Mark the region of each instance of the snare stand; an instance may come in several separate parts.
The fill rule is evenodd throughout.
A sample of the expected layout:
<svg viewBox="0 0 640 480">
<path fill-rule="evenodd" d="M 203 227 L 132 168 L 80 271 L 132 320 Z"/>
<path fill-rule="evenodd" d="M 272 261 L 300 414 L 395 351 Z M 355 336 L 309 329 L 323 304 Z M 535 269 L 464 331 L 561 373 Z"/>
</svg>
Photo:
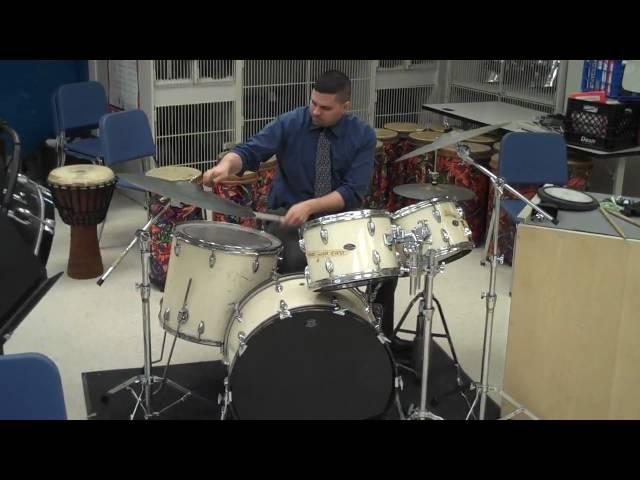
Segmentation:
<svg viewBox="0 0 640 480">
<path fill-rule="evenodd" d="M 142 305 L 144 353 L 144 373 L 133 377 L 106 392 L 103 397 L 104 402 L 108 401 L 108 397 L 124 389 L 128 389 L 137 401 L 129 420 L 133 420 L 140 405 L 144 413 L 144 419 L 159 415 L 191 395 L 207 402 L 209 401 L 169 379 L 152 375 L 151 368 L 150 308 L 149 303 L 151 286 L 149 280 L 150 248 L 149 250 L 150 236 L 148 230 L 165 212 L 171 205 L 168 201 L 164 208 L 141 229 L 137 230 L 135 237 L 114 263 L 97 282 L 100 287 L 105 280 L 117 266 L 137 241 L 140 247 L 142 274 L 142 283 L 136 284 L 136 288 L 140 290 Z M 151 388 L 154 383 L 164 383 L 184 394 L 179 399 L 159 411 L 154 411 L 151 402 L 152 395 Z M 142 388 L 138 396 L 130 386 L 133 384 L 140 384 Z M 144 394 L 144 404 L 141 403 Z"/>
<path fill-rule="evenodd" d="M 434 310 L 433 303 L 433 281 L 436 274 L 443 271 L 445 265 L 438 265 L 434 256 L 430 250 L 424 258 L 426 261 L 425 269 L 426 273 L 426 279 L 422 296 L 420 300 L 419 309 L 418 320 L 416 328 L 417 332 L 421 332 L 422 352 L 421 365 L 422 363 L 420 408 L 415 410 L 412 404 L 409 408 L 409 419 L 427 420 L 425 419 L 439 420 L 444 419 L 427 410 L 427 387 L 430 359 L 432 327 L 432 322 Z M 417 275 L 421 275 L 420 270 Z"/>
</svg>

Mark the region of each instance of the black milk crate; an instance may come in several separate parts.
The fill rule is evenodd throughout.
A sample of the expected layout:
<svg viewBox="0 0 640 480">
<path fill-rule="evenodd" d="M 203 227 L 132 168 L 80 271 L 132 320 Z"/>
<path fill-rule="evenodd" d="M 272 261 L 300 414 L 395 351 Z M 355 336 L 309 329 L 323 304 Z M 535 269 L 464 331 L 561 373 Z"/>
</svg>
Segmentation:
<svg viewBox="0 0 640 480">
<path fill-rule="evenodd" d="M 600 150 L 607 151 L 629 148 L 638 145 L 638 137 L 640 125 L 640 103 L 601 103 L 569 98 L 567 106 L 567 111 L 564 122 L 564 131 L 565 141 L 569 144 Z"/>
</svg>

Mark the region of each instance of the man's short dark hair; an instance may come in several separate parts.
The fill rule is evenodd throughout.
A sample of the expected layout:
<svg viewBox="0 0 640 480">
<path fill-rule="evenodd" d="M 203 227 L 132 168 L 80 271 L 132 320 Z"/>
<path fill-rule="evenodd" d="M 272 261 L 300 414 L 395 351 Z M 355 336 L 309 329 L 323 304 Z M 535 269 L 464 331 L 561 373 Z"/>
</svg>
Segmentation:
<svg viewBox="0 0 640 480">
<path fill-rule="evenodd" d="M 349 78 L 342 72 L 335 70 L 329 70 L 316 79 L 316 81 L 313 86 L 313 89 L 320 93 L 331 94 L 336 94 L 339 100 L 343 103 L 351 99 L 351 83 Z"/>
</svg>

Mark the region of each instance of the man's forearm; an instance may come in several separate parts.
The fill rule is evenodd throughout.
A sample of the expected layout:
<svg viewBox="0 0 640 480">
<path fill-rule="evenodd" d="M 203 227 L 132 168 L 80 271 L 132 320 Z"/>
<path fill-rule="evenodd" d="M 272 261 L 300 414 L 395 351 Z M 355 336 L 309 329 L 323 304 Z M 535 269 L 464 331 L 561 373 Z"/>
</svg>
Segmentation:
<svg viewBox="0 0 640 480">
<path fill-rule="evenodd" d="M 327 214 L 339 211 L 343 209 L 345 205 L 342 195 L 336 191 L 330 193 L 321 197 L 310 200 L 309 201 L 313 215 L 318 213 Z"/>
<path fill-rule="evenodd" d="M 228 166 L 228 170 L 230 175 L 234 175 L 238 173 L 242 168 L 242 159 L 237 153 L 233 152 L 229 152 L 221 159 L 220 164 L 224 164 Z"/>
</svg>

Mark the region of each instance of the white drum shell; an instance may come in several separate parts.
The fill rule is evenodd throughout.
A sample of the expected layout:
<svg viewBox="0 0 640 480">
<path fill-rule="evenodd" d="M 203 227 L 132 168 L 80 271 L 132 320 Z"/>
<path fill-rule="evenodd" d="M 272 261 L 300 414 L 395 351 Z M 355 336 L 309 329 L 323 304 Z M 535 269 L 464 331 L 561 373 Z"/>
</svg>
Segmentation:
<svg viewBox="0 0 640 480">
<path fill-rule="evenodd" d="M 228 320 L 234 311 L 234 304 L 239 302 L 253 288 L 272 277 L 277 265 L 279 253 L 243 253 L 231 252 L 212 247 L 196 246 L 174 236 L 164 292 L 159 318 L 164 329 L 180 338 L 197 343 L 220 346 L 223 342 Z M 190 278 L 191 284 L 187 300 L 188 319 L 180 325 L 178 315 L 183 306 Z M 176 245 L 180 246 L 176 255 Z"/>
<path fill-rule="evenodd" d="M 399 263 L 393 246 L 385 244 L 385 234 L 391 234 L 392 228 L 391 216 L 388 212 L 374 211 L 358 211 L 332 216 L 323 217 L 313 224 L 305 224 L 300 231 L 303 242 L 303 248 L 307 261 L 307 268 L 309 287 L 313 289 L 326 289 L 350 287 L 379 277 L 397 276 L 399 272 Z M 322 231 L 326 231 L 326 243 L 322 237 Z M 379 259 L 379 264 L 374 260 Z"/>
<path fill-rule="evenodd" d="M 405 207 L 393 213 L 393 223 L 408 233 L 417 227 L 420 222 L 427 226 L 432 236 L 421 246 L 421 252 L 424 256 L 429 250 L 435 251 L 436 261 L 442 261 L 464 250 L 472 250 L 474 247 L 470 228 L 464 217 L 462 210 L 458 208 L 453 201 L 447 199 L 443 200 L 429 200 Z M 405 264 L 407 260 L 403 244 L 397 244 L 396 248 L 399 254 L 401 264 Z"/>
<path fill-rule="evenodd" d="M 223 348 L 223 357 L 226 363 L 230 365 L 231 371 L 242 342 L 248 344 L 251 336 L 264 322 L 275 316 L 285 315 L 295 309 L 311 306 L 335 306 L 337 314 L 342 310 L 347 310 L 353 313 L 375 325 L 375 320 L 363 297 L 348 289 L 343 289 L 330 292 L 315 292 L 308 288 L 304 275 L 296 274 L 282 277 L 275 281 L 266 282 L 247 295 L 240 304 L 237 311 L 229 321 Z"/>
</svg>

